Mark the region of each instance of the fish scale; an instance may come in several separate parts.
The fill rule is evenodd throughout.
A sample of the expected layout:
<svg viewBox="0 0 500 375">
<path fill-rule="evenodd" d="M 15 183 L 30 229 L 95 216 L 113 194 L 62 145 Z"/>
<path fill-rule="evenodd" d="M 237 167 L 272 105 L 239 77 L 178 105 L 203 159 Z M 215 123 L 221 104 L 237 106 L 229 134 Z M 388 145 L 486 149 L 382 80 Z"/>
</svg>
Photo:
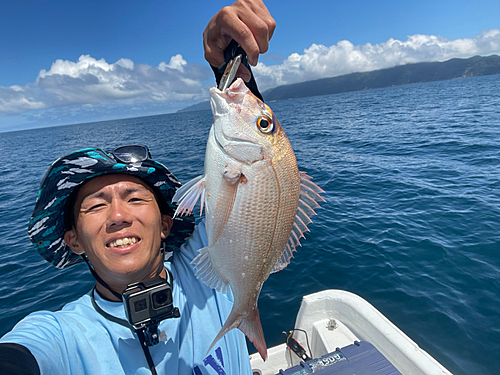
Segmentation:
<svg viewBox="0 0 500 375">
<path fill-rule="evenodd" d="M 287 266 L 299 241 L 310 222 L 309 216 L 314 215 L 319 201 L 323 200 L 319 194 L 323 191 L 314 184 L 306 174 L 299 171 L 293 150 L 285 133 L 269 107 L 256 98 L 246 87 L 242 80 L 238 79 L 223 92 L 215 88 L 211 89 L 211 103 L 214 119 L 207 142 L 204 173 L 181 187 L 173 198 L 178 204 L 176 215 L 190 213 L 199 199 L 205 208 L 205 221 L 209 246 L 199 250 L 199 254 L 193 261 L 197 276 L 209 286 L 224 293 L 233 292 L 234 300 L 232 311 L 208 350 L 226 333 L 234 328 L 239 328 L 252 341 L 265 361 L 267 350 L 257 305 L 258 298 L 263 284 L 272 272 L 276 272 Z"/>
</svg>

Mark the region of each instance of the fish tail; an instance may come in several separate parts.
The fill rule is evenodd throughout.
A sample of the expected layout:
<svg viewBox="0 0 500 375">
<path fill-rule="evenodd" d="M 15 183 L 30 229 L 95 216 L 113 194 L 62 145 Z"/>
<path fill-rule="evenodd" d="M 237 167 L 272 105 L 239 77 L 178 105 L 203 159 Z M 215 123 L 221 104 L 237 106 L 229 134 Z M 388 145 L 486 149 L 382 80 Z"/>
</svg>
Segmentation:
<svg viewBox="0 0 500 375">
<path fill-rule="evenodd" d="M 237 312 L 232 310 L 224 325 L 210 346 L 207 352 L 208 353 L 215 343 L 219 340 L 228 332 L 234 328 L 240 329 L 256 347 L 264 361 L 267 359 L 267 347 L 265 341 L 263 330 L 261 324 L 257 306 L 246 317 Z"/>
<path fill-rule="evenodd" d="M 242 319 L 242 315 L 237 313 L 233 309 L 230 314 L 226 320 L 226 321 L 207 351 L 207 353 L 209 352 L 216 342 L 220 340 L 225 334 L 234 328 L 238 327 Z"/>
<path fill-rule="evenodd" d="M 264 361 L 267 359 L 267 348 L 257 306 L 246 316 L 242 318 L 240 323 L 238 327 L 249 339 L 254 345 L 258 351 Z"/>
</svg>

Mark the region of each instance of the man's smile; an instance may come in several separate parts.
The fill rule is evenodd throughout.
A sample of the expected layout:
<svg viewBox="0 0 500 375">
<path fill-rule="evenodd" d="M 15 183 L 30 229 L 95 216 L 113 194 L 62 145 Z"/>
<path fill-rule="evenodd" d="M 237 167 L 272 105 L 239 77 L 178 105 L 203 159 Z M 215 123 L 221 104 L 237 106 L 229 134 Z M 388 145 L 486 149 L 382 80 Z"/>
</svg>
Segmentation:
<svg viewBox="0 0 500 375">
<path fill-rule="evenodd" d="M 119 238 L 110 242 L 105 245 L 109 248 L 123 247 L 131 245 L 136 243 L 140 241 L 140 238 L 136 237 L 125 237 L 123 238 Z"/>
</svg>

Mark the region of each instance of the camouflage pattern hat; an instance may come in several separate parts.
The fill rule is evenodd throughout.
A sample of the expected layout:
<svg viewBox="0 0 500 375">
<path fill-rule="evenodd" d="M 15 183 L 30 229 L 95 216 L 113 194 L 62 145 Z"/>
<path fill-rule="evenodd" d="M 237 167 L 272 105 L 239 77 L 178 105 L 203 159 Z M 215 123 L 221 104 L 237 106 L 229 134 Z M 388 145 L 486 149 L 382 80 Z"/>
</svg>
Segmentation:
<svg viewBox="0 0 500 375">
<path fill-rule="evenodd" d="M 74 190 L 92 178 L 107 174 L 128 174 L 139 178 L 148 183 L 155 191 L 159 199 L 164 199 L 163 205 L 168 214 L 173 215 L 177 205 L 172 203 L 172 198 L 181 184 L 169 170 L 162 164 L 151 159 L 147 148 L 142 146 L 125 146 L 131 148 L 142 148 L 146 153 L 146 157 L 141 161 L 131 158 L 125 161 L 118 157 L 118 153 L 110 153 L 97 148 L 89 148 L 76 151 L 55 161 L 47 171 L 41 183 L 34 210 L 28 225 L 28 234 L 31 241 L 40 255 L 51 264 L 58 268 L 64 268 L 79 262 L 83 259 L 73 252 L 65 243 L 63 237 L 67 229 L 65 218 L 69 198 Z M 176 217 L 169 235 L 165 241 L 165 250 L 170 251 L 179 248 L 193 231 L 194 227 L 194 217 L 192 216 Z"/>
</svg>

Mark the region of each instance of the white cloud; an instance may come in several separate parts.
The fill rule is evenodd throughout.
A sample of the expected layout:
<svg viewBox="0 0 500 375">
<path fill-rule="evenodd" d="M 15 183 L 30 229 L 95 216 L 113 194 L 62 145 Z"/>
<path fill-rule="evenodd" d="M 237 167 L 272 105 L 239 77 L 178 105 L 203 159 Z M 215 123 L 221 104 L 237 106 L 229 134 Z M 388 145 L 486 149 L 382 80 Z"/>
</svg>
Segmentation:
<svg viewBox="0 0 500 375">
<path fill-rule="evenodd" d="M 188 64 L 187 63 L 180 54 L 171 57 L 169 64 L 164 63 L 166 62 L 161 62 L 158 67 L 159 70 L 164 71 L 165 71 L 170 68 L 170 69 L 174 69 L 179 71 L 182 72 L 184 71 L 184 67 Z"/>
<path fill-rule="evenodd" d="M 113 118 L 163 113 L 173 111 L 208 98 L 208 86 L 214 81 L 209 67 L 187 62 L 181 54 L 171 56 L 169 62 L 160 62 L 157 67 L 146 64 L 136 64 L 130 59 L 122 58 L 112 63 L 83 54 L 76 62 L 57 59 L 48 70 L 41 70 L 35 81 L 22 86 L 0 87 L 0 116 L 23 116 L 30 121 L 66 123 L 70 121 L 97 120 L 101 117 Z M 415 34 L 402 41 L 392 38 L 383 43 L 356 45 L 345 39 L 329 47 L 315 43 L 301 53 L 293 53 L 279 65 L 267 65 L 261 62 L 253 69 L 261 91 L 281 85 L 357 72 L 361 72 L 426 61 L 442 61 L 456 57 L 461 58 L 500 53 L 500 30 L 494 29 L 480 33 L 473 38 L 450 40 L 439 36 Z"/>
<path fill-rule="evenodd" d="M 443 61 L 453 58 L 465 58 L 477 55 L 486 55 L 500 52 L 500 30 L 493 29 L 481 33 L 472 38 L 449 40 L 440 36 L 416 34 L 408 37 L 406 41 L 401 41 L 391 38 L 385 42 L 373 45 L 369 43 L 361 45 L 353 45 L 350 41 L 344 40 L 329 47 L 323 45 L 313 44 L 301 54 L 293 52 L 282 64 L 267 66 L 261 62 L 253 69 L 260 88 L 263 90 L 280 85 L 294 83 L 321 78 L 332 77 L 355 72 L 362 72 L 392 67 L 411 63 L 435 61 Z"/>
<path fill-rule="evenodd" d="M 162 62 L 156 67 L 145 64 L 135 64 L 129 59 L 123 58 L 114 63 L 109 63 L 102 59 L 98 60 L 88 55 L 82 55 L 76 62 L 58 59 L 54 62 L 49 70 L 42 69 L 35 81 L 24 86 L 15 85 L 8 87 L 0 87 L 0 115 L 12 115 L 34 110 L 65 107 L 77 105 L 91 107 L 102 107 L 112 105 L 132 105 L 150 103 L 169 103 L 183 101 L 199 101 L 206 97 L 207 93 L 202 81 L 210 76 L 210 70 L 198 64 L 188 64 L 180 55 L 176 55 L 171 58 L 169 63 Z"/>
<path fill-rule="evenodd" d="M 9 87 L 0 87 L 0 114 L 8 115 L 22 113 L 26 111 L 41 109 L 46 107 L 44 102 L 34 97 L 32 93 L 29 93 L 30 89 L 16 85 Z"/>
</svg>

